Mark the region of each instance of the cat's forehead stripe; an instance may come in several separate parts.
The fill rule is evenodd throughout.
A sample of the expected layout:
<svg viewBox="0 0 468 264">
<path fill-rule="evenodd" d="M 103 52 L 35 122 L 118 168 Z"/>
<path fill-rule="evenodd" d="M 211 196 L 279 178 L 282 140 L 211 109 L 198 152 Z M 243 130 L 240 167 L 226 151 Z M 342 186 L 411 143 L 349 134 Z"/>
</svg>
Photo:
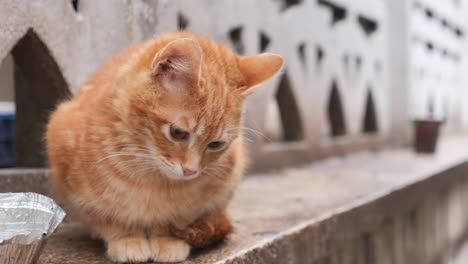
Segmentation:
<svg viewBox="0 0 468 264">
<path fill-rule="evenodd" d="M 194 131 L 196 124 L 196 120 L 192 117 L 189 115 L 184 115 L 182 114 L 177 117 L 174 123 L 181 128 L 185 129 L 189 131 Z"/>
<path fill-rule="evenodd" d="M 196 122 L 195 118 L 191 117 L 189 118 L 187 117 L 188 128 L 192 131 L 194 130 L 196 126 Z"/>
<path fill-rule="evenodd" d="M 206 134 L 210 132 L 210 128 L 208 122 L 206 118 L 201 118 L 198 120 L 197 129 L 197 134 L 201 136 L 201 135 L 206 136 L 208 135 Z"/>
<path fill-rule="evenodd" d="M 219 129 L 215 130 L 217 131 L 212 131 L 210 135 L 206 135 L 207 132 L 208 134 L 206 122 L 205 120 L 199 120 L 197 126 L 196 130 L 196 134 L 199 136 L 210 136 L 214 137 L 223 138 L 225 137 L 225 132 L 223 128 Z"/>
<path fill-rule="evenodd" d="M 200 135 L 204 134 L 205 132 L 205 125 L 202 123 L 201 122 L 198 126 L 197 130 L 197 134 Z"/>
</svg>

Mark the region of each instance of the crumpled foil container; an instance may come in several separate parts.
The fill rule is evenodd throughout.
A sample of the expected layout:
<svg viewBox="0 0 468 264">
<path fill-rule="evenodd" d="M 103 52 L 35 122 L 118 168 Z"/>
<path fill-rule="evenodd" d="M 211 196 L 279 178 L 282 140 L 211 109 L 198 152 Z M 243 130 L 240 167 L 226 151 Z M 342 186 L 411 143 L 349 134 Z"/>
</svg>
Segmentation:
<svg viewBox="0 0 468 264">
<path fill-rule="evenodd" d="M 27 264 L 36 262 L 45 243 L 46 237 L 51 234 L 62 221 L 65 216 L 65 212 L 50 198 L 36 193 L 0 193 L 0 264 Z"/>
</svg>

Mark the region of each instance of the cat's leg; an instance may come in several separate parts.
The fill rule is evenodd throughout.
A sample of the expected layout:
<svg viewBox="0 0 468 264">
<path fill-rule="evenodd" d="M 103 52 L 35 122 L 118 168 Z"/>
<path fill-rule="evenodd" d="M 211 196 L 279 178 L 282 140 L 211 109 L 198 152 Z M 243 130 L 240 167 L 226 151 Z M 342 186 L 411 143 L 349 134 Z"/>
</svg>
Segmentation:
<svg viewBox="0 0 468 264">
<path fill-rule="evenodd" d="M 151 249 L 148 242 L 144 236 L 136 235 L 129 235 L 118 239 L 107 241 L 107 256 L 113 261 L 118 262 L 122 262 L 126 263 L 128 262 L 132 263 L 139 262 L 146 262 L 152 259 Z"/>
<path fill-rule="evenodd" d="M 149 241 L 152 253 L 152 259 L 157 262 L 178 262 L 186 260 L 190 253 L 190 245 L 184 241 L 180 239 L 168 236 L 162 236 L 155 234 L 149 236 Z"/>
<path fill-rule="evenodd" d="M 171 231 L 173 235 L 182 239 L 192 246 L 197 247 L 202 247 L 218 242 L 222 240 L 229 234 L 233 231 L 233 227 L 230 220 L 227 215 L 225 211 L 217 211 L 207 215 L 186 228 L 182 230 L 174 229 Z"/>
<path fill-rule="evenodd" d="M 152 259 L 152 254 L 150 245 L 145 233 L 143 230 L 128 230 L 115 225 L 104 225 L 93 225 L 93 228 L 99 236 L 104 239 L 107 245 L 107 254 L 108 258 L 115 262 L 128 262 L 132 263 L 141 262 L 146 262 Z"/>
</svg>

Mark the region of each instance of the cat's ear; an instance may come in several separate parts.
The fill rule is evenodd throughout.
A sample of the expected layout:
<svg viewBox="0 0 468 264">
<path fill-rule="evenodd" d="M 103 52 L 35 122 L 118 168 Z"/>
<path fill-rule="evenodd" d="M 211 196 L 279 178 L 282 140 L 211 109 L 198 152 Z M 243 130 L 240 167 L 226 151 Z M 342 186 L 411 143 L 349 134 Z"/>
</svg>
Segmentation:
<svg viewBox="0 0 468 264">
<path fill-rule="evenodd" d="M 243 87 L 244 91 L 242 92 L 244 95 L 248 95 L 253 92 L 253 88 L 258 85 L 267 80 L 277 73 L 281 68 L 283 64 L 283 60 L 282 56 L 275 54 L 269 53 L 257 54 L 259 55 L 243 56 L 239 57 L 238 65 L 241 73 L 244 77 L 245 82 Z"/>
<path fill-rule="evenodd" d="M 180 38 L 169 43 L 157 53 L 152 61 L 151 67 L 152 67 L 154 76 L 168 79 L 175 84 L 180 83 L 185 80 L 198 82 L 201 75 L 201 68 L 203 56 L 203 52 L 199 44 L 194 40 L 187 38 Z"/>
</svg>

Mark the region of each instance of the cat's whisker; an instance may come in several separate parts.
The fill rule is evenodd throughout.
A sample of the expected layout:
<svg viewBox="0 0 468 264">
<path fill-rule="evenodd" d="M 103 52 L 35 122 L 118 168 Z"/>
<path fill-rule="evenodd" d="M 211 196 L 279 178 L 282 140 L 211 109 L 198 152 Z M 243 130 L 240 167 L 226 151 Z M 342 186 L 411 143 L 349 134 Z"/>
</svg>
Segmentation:
<svg viewBox="0 0 468 264">
<path fill-rule="evenodd" d="M 219 167 L 208 167 L 210 168 L 206 168 L 205 170 L 210 171 L 216 171 L 220 172 L 221 171 L 226 170 L 229 168 Z"/>
<path fill-rule="evenodd" d="M 149 155 L 142 153 L 110 153 L 109 157 L 124 156 L 130 156 L 136 158 L 147 158 L 149 159 L 154 158 L 150 155 Z"/>
<path fill-rule="evenodd" d="M 218 170 L 217 170 L 213 168 L 207 168 L 209 169 L 205 169 L 204 172 L 211 172 L 216 173 L 214 172 L 218 173 L 222 171 Z"/>
<path fill-rule="evenodd" d="M 224 175 L 228 175 L 230 167 L 226 166 L 227 167 L 222 166 L 224 167 L 209 167 L 204 170 L 204 173 L 205 171 L 207 175 L 216 175 L 216 177 L 221 178 L 219 179 L 227 177 Z"/>
<path fill-rule="evenodd" d="M 254 139 L 248 136 L 251 136 L 247 134 L 236 134 L 226 133 L 232 135 L 234 136 L 232 137 L 236 137 L 236 136 L 249 142 L 254 142 Z"/>
<path fill-rule="evenodd" d="M 259 131 L 246 126 L 236 126 L 238 127 L 234 127 L 227 130 L 225 131 L 240 130 L 248 130 L 254 132 L 260 133 Z"/>
<path fill-rule="evenodd" d="M 214 178 L 222 180 L 226 178 L 222 176 L 222 175 L 215 172 L 208 172 L 204 174 L 206 175 L 205 176 L 211 177 L 215 177 Z"/>
<path fill-rule="evenodd" d="M 117 146 L 123 147 L 124 150 L 131 150 L 142 151 L 147 153 L 156 155 L 158 153 L 156 153 L 152 150 L 147 147 L 143 146 L 144 145 L 132 144 L 122 144 Z"/>
<path fill-rule="evenodd" d="M 136 170 L 132 171 L 132 175 L 135 175 L 142 171 L 145 171 L 151 169 L 150 164 L 140 164 L 140 166 L 138 166 Z"/>
<path fill-rule="evenodd" d="M 159 155 L 157 155 L 157 154 L 152 151 L 148 149 L 146 149 L 147 153 L 151 152 L 152 156 L 148 156 L 144 153 L 140 154 L 136 153 L 132 153 L 133 156 L 136 156 L 146 158 L 144 157 L 148 158 L 150 163 L 149 163 L 153 169 L 158 169 L 155 164 L 159 164 L 159 166 L 163 166 L 170 170 L 173 168 L 174 164 L 172 164 L 163 158 L 157 159 L 153 158 Z M 142 160 L 131 160 L 125 162 L 132 162 L 136 163 L 135 166 L 137 166 L 141 165 Z M 111 153 L 111 154 L 115 154 L 114 153 Z M 115 153 L 116 154 L 118 154 L 119 153 Z"/>
<path fill-rule="evenodd" d="M 150 166 L 148 165 L 154 166 L 155 162 L 153 161 L 148 160 L 146 161 L 138 161 L 132 160 L 134 161 L 130 161 L 123 163 L 129 166 L 128 167 L 128 168 L 137 167 Z"/>
<path fill-rule="evenodd" d="M 114 146 L 121 147 L 138 147 L 146 149 L 150 149 L 146 146 L 141 144 L 133 143 L 119 143 L 121 144 L 117 144 Z"/>
<path fill-rule="evenodd" d="M 146 154 L 148 153 L 139 153 L 138 151 L 134 152 L 125 151 L 127 152 L 121 151 L 111 151 L 107 153 L 112 154 L 125 154 L 140 155 L 145 155 L 149 157 L 152 157 L 149 155 Z"/>
<path fill-rule="evenodd" d="M 229 133 L 231 131 L 236 130 L 240 130 L 243 132 L 247 134 L 251 134 L 256 137 L 260 137 L 270 141 L 271 139 L 266 136 L 266 135 L 259 131 L 246 126 L 237 126 L 239 127 L 232 128 L 225 131 L 225 132 Z M 245 139 L 247 139 L 247 137 L 242 137 Z M 252 141 L 252 139 L 249 139 L 249 141 Z M 244 136 L 246 136 L 245 134 Z"/>
<path fill-rule="evenodd" d="M 223 164 L 213 164 L 208 167 L 209 168 L 225 168 L 230 169 L 232 166 L 227 165 Z"/>
<path fill-rule="evenodd" d="M 254 142 L 254 139 L 250 138 L 245 135 L 241 135 L 241 136 L 238 137 L 242 139 L 243 139 L 249 142 Z"/>
<path fill-rule="evenodd" d="M 124 169 L 128 168 L 139 167 L 147 164 L 148 163 L 149 165 L 149 160 L 145 161 L 141 160 L 143 161 L 128 160 L 130 161 L 119 161 L 119 164 L 122 165 L 118 167 Z"/>
<path fill-rule="evenodd" d="M 134 161 L 132 162 L 128 162 L 124 163 L 125 167 L 121 168 L 125 173 L 129 173 L 132 176 L 138 175 L 139 173 L 147 171 L 146 172 L 153 170 L 154 168 L 155 170 L 155 163 L 148 160 L 146 161 L 138 162 Z"/>
<path fill-rule="evenodd" d="M 139 145 L 127 145 L 122 147 L 125 149 L 129 149 L 140 150 L 152 153 L 154 153 L 154 151 L 149 148 L 145 146 Z"/>
<path fill-rule="evenodd" d="M 153 157 L 148 155 L 135 153 L 117 152 L 110 152 L 109 155 L 97 161 L 96 163 L 100 163 L 105 160 L 116 157 L 123 156 L 128 156 L 138 158 L 138 157 L 145 158 L 151 158 Z"/>
<path fill-rule="evenodd" d="M 269 140 L 269 138 L 264 134 L 258 131 L 251 129 L 244 129 L 243 131 L 247 133 L 253 134 L 254 136 L 264 138 Z"/>
</svg>

